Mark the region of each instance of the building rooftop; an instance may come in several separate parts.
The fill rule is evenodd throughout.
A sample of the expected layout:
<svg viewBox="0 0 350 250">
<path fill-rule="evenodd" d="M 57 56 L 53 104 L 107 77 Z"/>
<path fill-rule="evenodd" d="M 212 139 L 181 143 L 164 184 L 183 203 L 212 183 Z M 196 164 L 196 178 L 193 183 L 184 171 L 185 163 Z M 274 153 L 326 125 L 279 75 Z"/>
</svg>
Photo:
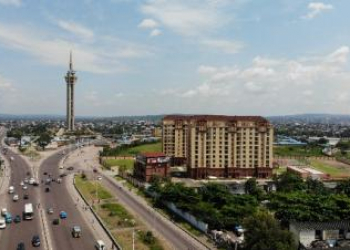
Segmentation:
<svg viewBox="0 0 350 250">
<path fill-rule="evenodd" d="M 166 157 L 166 155 L 164 153 L 160 152 L 143 152 L 145 153 L 140 153 L 140 155 L 141 155 L 148 158 L 164 157 Z"/>
<path fill-rule="evenodd" d="M 290 222 L 290 226 L 292 226 L 297 229 L 301 231 L 302 230 L 335 230 L 339 229 L 350 230 L 350 221 L 348 220 L 344 220 L 340 221 L 336 221 L 320 222 Z"/>
<path fill-rule="evenodd" d="M 234 122 L 239 121 L 250 121 L 262 123 L 269 123 L 269 122 L 266 118 L 259 116 L 235 116 L 215 115 L 168 115 L 163 118 L 163 120 L 189 120 L 193 119 L 198 120 L 213 120 L 230 121 Z"/>
</svg>

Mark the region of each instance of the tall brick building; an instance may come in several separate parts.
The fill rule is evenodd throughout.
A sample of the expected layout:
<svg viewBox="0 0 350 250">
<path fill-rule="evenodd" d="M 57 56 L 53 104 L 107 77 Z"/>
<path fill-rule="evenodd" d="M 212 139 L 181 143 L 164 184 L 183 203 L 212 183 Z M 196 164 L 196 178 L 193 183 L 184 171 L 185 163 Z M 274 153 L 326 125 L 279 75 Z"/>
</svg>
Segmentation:
<svg viewBox="0 0 350 250">
<path fill-rule="evenodd" d="M 206 178 L 209 176 L 236 178 L 248 176 L 254 176 L 262 178 L 270 177 L 272 174 L 273 140 L 273 127 L 265 118 L 258 116 L 234 116 L 200 115 L 186 116 L 178 115 L 164 116 L 163 123 L 163 152 L 168 156 L 174 157 L 175 164 L 185 163 L 188 168 L 188 176 L 195 179 Z"/>
</svg>

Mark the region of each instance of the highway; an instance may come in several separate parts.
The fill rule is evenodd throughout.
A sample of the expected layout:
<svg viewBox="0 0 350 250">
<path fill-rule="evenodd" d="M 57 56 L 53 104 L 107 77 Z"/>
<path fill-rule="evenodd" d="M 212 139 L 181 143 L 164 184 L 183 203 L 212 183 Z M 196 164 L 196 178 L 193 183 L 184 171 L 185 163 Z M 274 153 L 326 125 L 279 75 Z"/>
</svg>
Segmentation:
<svg viewBox="0 0 350 250">
<path fill-rule="evenodd" d="M 164 218 L 159 216 L 156 211 L 144 204 L 138 201 L 134 195 L 123 188 L 110 179 L 104 174 L 105 178 L 102 179 L 102 183 L 123 203 L 132 210 L 149 225 L 156 230 L 158 234 L 162 235 L 165 240 L 173 246 L 173 249 L 182 250 L 194 250 L 207 249 L 206 247 L 195 240 L 189 236 L 189 235 L 178 228 L 169 221 Z"/>
<path fill-rule="evenodd" d="M 5 156 L 10 163 L 11 170 L 10 185 L 15 186 L 15 194 L 19 194 L 19 200 L 13 203 L 12 199 L 13 195 L 8 194 L 7 200 L 5 204 L 1 204 L 1 208 L 6 207 L 13 217 L 19 214 L 22 218 L 22 213 L 24 210 L 24 203 L 33 203 L 33 207 L 37 205 L 39 191 L 39 187 L 34 187 L 31 185 L 27 185 L 29 189 L 25 190 L 21 189 L 20 183 L 27 176 L 27 172 L 31 172 L 30 168 L 24 160 L 9 150 L 8 149 Z M 41 232 L 41 225 L 36 207 L 34 210 L 34 219 L 32 220 L 22 221 L 17 224 L 13 223 L 8 225 L 5 230 L 1 230 L 0 243 L 0 250 L 9 250 L 16 249 L 18 242 L 24 242 L 26 249 L 44 249 L 43 247 L 37 248 L 32 247 L 31 240 L 34 235 L 39 235 L 42 242 L 43 240 L 43 236 Z M 28 200 L 23 199 L 24 194 L 30 195 Z M 14 157 L 14 161 L 10 161 L 10 157 Z"/>
<path fill-rule="evenodd" d="M 85 220 L 76 207 L 75 203 L 70 196 L 69 192 L 64 184 L 65 179 L 63 176 L 61 185 L 53 181 L 50 185 L 40 184 L 45 187 L 41 188 L 42 196 L 42 206 L 46 209 L 50 207 L 54 208 L 54 214 L 50 215 L 47 214 L 49 228 L 54 250 L 76 250 L 81 249 L 87 250 L 94 249 L 95 238 Z M 53 178 L 57 179 L 60 173 L 58 167 L 59 163 L 63 156 L 61 153 L 57 153 L 44 160 L 40 167 L 39 178 L 45 180 L 50 173 Z M 73 238 L 71 234 L 71 230 L 74 225 L 79 225 L 82 230 L 82 238 Z M 59 218 L 59 211 L 66 211 L 69 218 L 61 220 L 60 225 L 53 225 L 52 222 L 53 219 Z M 45 192 L 46 187 L 50 187 L 50 192 Z M 47 175 L 43 175 L 45 171 Z"/>
</svg>

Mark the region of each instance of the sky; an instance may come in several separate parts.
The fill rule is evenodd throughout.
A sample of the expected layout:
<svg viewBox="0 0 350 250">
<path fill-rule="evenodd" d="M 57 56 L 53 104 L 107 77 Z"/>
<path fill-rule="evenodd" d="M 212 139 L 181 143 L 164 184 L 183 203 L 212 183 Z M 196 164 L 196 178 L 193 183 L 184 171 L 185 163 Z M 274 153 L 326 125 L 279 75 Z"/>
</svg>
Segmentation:
<svg viewBox="0 0 350 250">
<path fill-rule="evenodd" d="M 70 50 L 73 54 L 73 62 L 78 78 L 75 88 L 76 115 L 109 116 L 166 114 L 180 113 L 187 114 L 259 115 L 265 116 L 310 113 L 350 114 L 350 72 L 349 61 L 350 31 L 349 0 L 322 0 L 318 1 L 298 0 L 73 0 L 0 0 L 0 113 L 13 114 L 54 114 L 65 115 L 66 86 L 64 76 L 68 69 Z"/>
</svg>

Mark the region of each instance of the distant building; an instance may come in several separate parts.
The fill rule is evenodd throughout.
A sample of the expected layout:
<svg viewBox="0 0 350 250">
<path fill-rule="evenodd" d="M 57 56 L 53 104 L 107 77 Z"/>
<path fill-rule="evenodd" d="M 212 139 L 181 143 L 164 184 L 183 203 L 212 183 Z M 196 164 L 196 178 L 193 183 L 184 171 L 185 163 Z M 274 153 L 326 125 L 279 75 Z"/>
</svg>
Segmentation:
<svg viewBox="0 0 350 250">
<path fill-rule="evenodd" d="M 322 222 L 290 222 L 289 230 L 293 233 L 295 241 L 299 246 L 298 250 L 319 250 L 323 249 L 346 250 L 350 249 L 350 222 L 345 220 L 340 221 Z"/>
<path fill-rule="evenodd" d="M 18 146 L 20 144 L 20 140 L 14 137 L 6 137 L 5 139 L 5 143 L 10 146 Z"/>
<path fill-rule="evenodd" d="M 277 135 L 276 142 L 275 141 L 274 145 L 289 146 L 303 146 L 307 145 L 307 143 L 301 142 L 293 138 L 286 136 Z"/>
<path fill-rule="evenodd" d="M 170 157 L 174 157 L 174 165 L 186 164 L 188 169 L 188 177 L 196 179 L 207 178 L 210 176 L 223 177 L 227 178 L 231 177 L 236 178 L 251 176 L 262 178 L 270 177 L 272 174 L 273 148 L 273 127 L 265 118 L 257 116 L 230 116 L 208 115 L 198 115 L 190 116 L 173 115 L 164 117 L 163 122 L 163 152 Z"/>
<path fill-rule="evenodd" d="M 160 127 L 154 127 L 152 132 L 154 133 L 152 133 L 154 137 L 161 137 L 162 135 L 162 128 Z"/>
<path fill-rule="evenodd" d="M 323 138 L 324 139 L 328 140 L 328 141 L 327 145 L 331 147 L 335 147 L 340 141 L 340 138 L 334 137 L 328 137 L 324 136 L 326 137 L 309 137 L 308 140 L 309 143 L 313 143 L 317 142 L 321 139 Z"/>
<path fill-rule="evenodd" d="M 308 178 L 317 179 L 327 179 L 329 176 L 326 174 L 320 171 L 310 167 L 306 166 L 287 166 L 287 171 L 295 174 L 299 176 L 304 179 Z"/>
<path fill-rule="evenodd" d="M 149 182 L 153 175 L 154 176 L 166 177 L 170 175 L 170 172 L 169 157 L 162 153 L 143 153 L 136 156 L 136 160 L 134 164 L 134 177 L 143 182 Z"/>
</svg>

